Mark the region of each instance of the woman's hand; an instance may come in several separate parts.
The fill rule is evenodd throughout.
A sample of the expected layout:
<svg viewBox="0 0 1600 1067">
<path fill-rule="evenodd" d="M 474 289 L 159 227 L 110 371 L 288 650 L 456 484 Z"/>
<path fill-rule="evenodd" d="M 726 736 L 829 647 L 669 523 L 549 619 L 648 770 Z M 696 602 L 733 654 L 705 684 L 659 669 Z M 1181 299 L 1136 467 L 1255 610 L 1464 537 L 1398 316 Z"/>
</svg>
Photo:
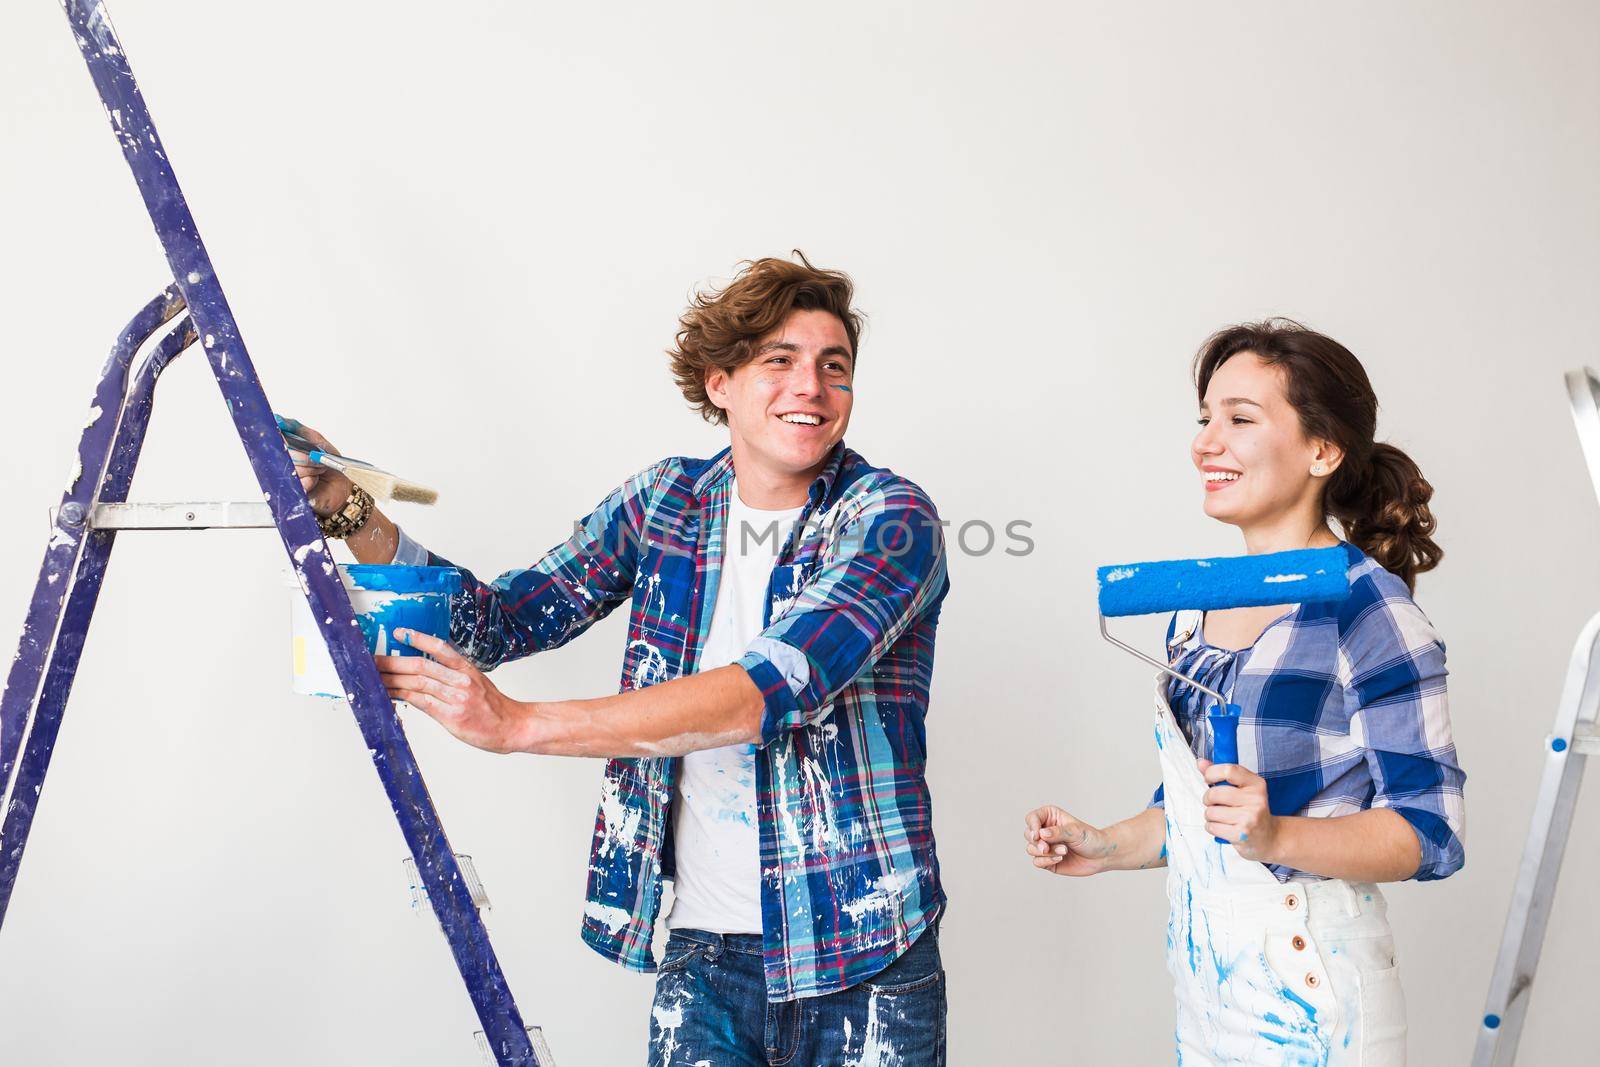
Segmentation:
<svg viewBox="0 0 1600 1067">
<path fill-rule="evenodd" d="M 1204 778 L 1211 787 L 1204 794 L 1206 829 L 1216 837 L 1233 843 L 1242 858 L 1272 863 L 1281 821 L 1270 811 L 1266 782 L 1258 775 L 1236 764 L 1218 764 L 1202 759 L 1197 761 Z"/>
<path fill-rule="evenodd" d="M 526 707 L 502 694 L 486 675 L 444 640 L 409 629 L 394 630 L 395 639 L 425 652 L 429 658 L 415 657 L 374 656 L 383 682 L 392 699 L 401 700 L 430 716 L 457 738 L 480 749 L 500 753 L 526 750 L 523 740 L 527 724 Z"/>
<path fill-rule="evenodd" d="M 320 517 L 326 517 L 343 507 L 350 497 L 352 484 L 344 474 L 322 465 L 310 463 L 308 453 L 285 442 L 295 466 L 295 471 L 307 496 L 313 512 Z M 338 451 L 319 431 L 301 425 L 297 434 L 330 455 L 340 455 Z"/>
<path fill-rule="evenodd" d="M 1059 807 L 1048 805 L 1030 811 L 1025 818 L 1025 850 L 1033 859 L 1034 867 L 1061 875 L 1079 877 L 1093 875 L 1109 869 L 1106 862 L 1115 848 L 1103 831 L 1077 819 Z"/>
</svg>

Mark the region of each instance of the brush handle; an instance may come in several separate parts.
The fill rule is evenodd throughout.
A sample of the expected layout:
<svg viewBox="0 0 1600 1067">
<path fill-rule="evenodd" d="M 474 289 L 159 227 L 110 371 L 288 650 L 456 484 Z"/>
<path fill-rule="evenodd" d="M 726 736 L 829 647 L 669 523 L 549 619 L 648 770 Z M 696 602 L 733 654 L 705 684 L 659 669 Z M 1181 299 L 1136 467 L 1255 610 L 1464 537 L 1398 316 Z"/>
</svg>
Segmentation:
<svg viewBox="0 0 1600 1067">
<path fill-rule="evenodd" d="M 1213 764 L 1235 764 L 1239 762 L 1237 733 L 1241 714 L 1241 706 L 1229 703 L 1225 706 L 1212 705 L 1207 714 L 1213 736 Z M 1216 837 L 1218 843 L 1229 844 L 1224 838 Z M 1226 786 L 1232 783 L 1219 783 Z"/>
<path fill-rule="evenodd" d="M 356 467 L 374 471 L 379 469 L 366 462 L 342 455 L 338 456 L 313 448 L 308 453 L 309 460 L 313 463 L 328 466 L 337 470 L 345 466 Z"/>
<path fill-rule="evenodd" d="M 277 427 L 290 445 L 311 455 L 313 463 L 322 463 L 318 457 L 333 455 L 320 450 L 318 446 L 302 435 L 303 425 L 297 420 L 274 414 Z M 339 461 L 373 470 L 380 469 L 371 463 L 348 456 L 335 456 Z M 335 465 L 326 464 L 331 467 Z"/>
<path fill-rule="evenodd" d="M 374 470 L 380 469 L 371 463 L 348 456 L 338 456 L 322 451 L 312 442 L 294 433 L 284 431 L 283 436 L 290 447 L 306 452 L 312 463 L 321 464 L 323 458 L 331 458 L 343 464 Z M 334 464 L 324 464 L 334 468 Z"/>
</svg>

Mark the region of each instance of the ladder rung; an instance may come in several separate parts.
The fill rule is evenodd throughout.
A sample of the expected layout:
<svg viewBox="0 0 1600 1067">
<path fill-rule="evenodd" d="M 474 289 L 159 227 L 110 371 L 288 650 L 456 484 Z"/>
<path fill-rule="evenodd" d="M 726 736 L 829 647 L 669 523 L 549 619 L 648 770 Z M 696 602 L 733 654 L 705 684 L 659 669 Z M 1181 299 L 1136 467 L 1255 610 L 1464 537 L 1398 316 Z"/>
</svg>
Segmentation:
<svg viewBox="0 0 1600 1067">
<path fill-rule="evenodd" d="M 533 1048 L 536 1063 L 541 1067 L 554 1067 L 554 1060 L 546 1041 L 539 1026 L 525 1026 Z M 473 1036 L 478 1049 L 485 1062 L 493 1067 L 500 1062 L 492 1051 L 487 1035 L 482 1031 L 476 1031 Z"/>
<path fill-rule="evenodd" d="M 490 909 L 491 905 L 485 889 L 477 874 L 471 856 L 463 853 L 455 853 L 456 860 L 474 905 L 481 911 Z M 419 874 L 414 858 L 407 856 L 403 862 L 410 886 L 413 910 L 420 914 L 428 902 L 428 893 Z"/>
<path fill-rule="evenodd" d="M 1575 753 L 1586 755 L 1595 755 L 1600 754 L 1600 733 L 1596 733 L 1593 726 L 1580 726 L 1574 733 L 1572 740 L 1572 748 Z"/>
<path fill-rule="evenodd" d="M 100 529 L 136 530 L 170 530 L 232 528 L 273 528 L 275 524 L 270 508 L 264 501 L 240 502 L 108 503 L 96 504 L 91 513 L 88 526 Z"/>
</svg>

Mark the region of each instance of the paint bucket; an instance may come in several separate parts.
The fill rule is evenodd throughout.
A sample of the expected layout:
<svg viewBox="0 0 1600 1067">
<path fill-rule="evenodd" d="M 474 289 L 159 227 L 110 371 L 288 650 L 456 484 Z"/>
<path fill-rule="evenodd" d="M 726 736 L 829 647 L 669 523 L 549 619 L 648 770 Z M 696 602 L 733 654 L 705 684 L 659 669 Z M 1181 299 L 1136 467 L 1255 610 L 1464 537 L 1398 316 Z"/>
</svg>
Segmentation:
<svg viewBox="0 0 1600 1067">
<path fill-rule="evenodd" d="M 450 617 L 449 596 L 462 588 L 461 572 L 454 567 L 421 567 L 355 564 L 337 566 L 368 649 L 376 654 L 415 656 L 423 654 L 410 646 L 393 641 L 392 633 L 397 626 L 448 639 Z M 292 572 L 287 580 L 291 588 L 291 639 L 293 692 L 304 695 L 343 699 L 345 693 L 307 598 Z"/>
</svg>

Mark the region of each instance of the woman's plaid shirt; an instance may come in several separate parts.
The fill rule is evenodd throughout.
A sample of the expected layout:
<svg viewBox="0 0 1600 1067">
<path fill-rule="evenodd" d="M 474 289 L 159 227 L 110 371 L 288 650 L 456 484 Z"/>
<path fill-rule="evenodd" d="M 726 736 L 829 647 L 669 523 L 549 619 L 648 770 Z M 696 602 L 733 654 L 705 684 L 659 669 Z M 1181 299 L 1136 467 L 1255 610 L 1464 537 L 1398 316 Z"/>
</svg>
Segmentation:
<svg viewBox="0 0 1600 1067">
<path fill-rule="evenodd" d="M 1413 879 L 1446 878 L 1464 865 L 1464 775 L 1456 755 L 1449 716 L 1444 645 L 1402 581 L 1346 541 L 1350 594 L 1341 602 L 1300 605 L 1267 628 L 1252 647 L 1234 652 L 1205 643 L 1198 611 L 1178 613 L 1168 627 L 1168 658 L 1174 669 L 1223 694 L 1242 708 L 1238 737 L 1239 762 L 1266 779 L 1271 812 L 1278 815 L 1338 816 L 1378 807 L 1391 808 L 1414 827 L 1422 859 Z M 1212 739 L 1200 690 L 1173 680 L 1167 694 L 1179 723 L 1197 755 L 1210 759 Z M 1280 865 L 1268 865 L 1278 880 L 1317 877 Z M 1158 787 L 1153 804 L 1164 799 Z"/>
</svg>

